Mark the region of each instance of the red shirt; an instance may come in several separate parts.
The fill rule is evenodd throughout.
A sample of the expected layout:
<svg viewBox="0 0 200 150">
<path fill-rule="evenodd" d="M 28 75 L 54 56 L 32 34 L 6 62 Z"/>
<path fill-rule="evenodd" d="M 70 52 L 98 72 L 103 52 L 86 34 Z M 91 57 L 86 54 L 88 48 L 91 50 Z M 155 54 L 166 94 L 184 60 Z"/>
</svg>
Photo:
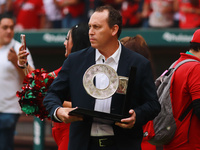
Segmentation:
<svg viewBox="0 0 200 150">
<path fill-rule="evenodd" d="M 193 6 L 190 2 L 190 0 L 179 0 L 180 18 L 179 27 L 183 29 L 190 29 L 195 28 L 199 26 L 200 26 L 200 15 L 195 13 L 186 13 L 182 11 L 181 12 L 181 8 L 186 7 L 194 10 L 196 8 L 200 9 L 200 0 L 199 1 L 199 5 L 197 6 Z"/>
<path fill-rule="evenodd" d="M 141 144 L 141 149 L 144 150 L 156 150 L 156 146 L 151 144 L 147 141 L 143 140 Z"/>
<path fill-rule="evenodd" d="M 140 21 L 140 20 L 137 13 L 139 8 L 139 2 L 134 2 L 136 3 L 130 2 L 126 2 L 122 4 L 121 12 L 122 18 L 122 22 L 123 26 L 129 26 L 136 25 L 141 22 Z"/>
<path fill-rule="evenodd" d="M 17 11 L 17 20 L 16 24 L 19 25 L 23 25 L 21 26 L 25 29 L 39 29 L 40 27 L 40 15 L 45 15 L 45 9 L 44 11 L 43 1 L 41 0 L 16 0 L 14 4 L 15 10 L 16 13 Z"/>
<path fill-rule="evenodd" d="M 74 18 L 79 16 L 83 14 L 84 13 L 85 5 L 83 1 L 80 2 L 80 3 L 64 7 L 62 10 L 63 15 L 67 15 L 68 13 L 71 14 L 72 18 L 73 16 Z"/>
<path fill-rule="evenodd" d="M 56 78 L 58 74 L 62 67 L 60 67 L 60 68 L 52 72 L 54 72 L 54 74 L 55 72 Z"/>
<path fill-rule="evenodd" d="M 200 99 L 200 63 L 198 62 L 188 62 L 179 67 L 172 77 L 172 83 L 170 90 L 171 94 L 170 94 L 172 103 L 172 107 L 173 113 L 175 118 L 179 118 L 186 109 L 192 102 L 193 101 L 197 99 Z M 195 150 L 200 149 L 200 121 L 196 116 L 194 113 L 192 116 L 192 112 L 191 110 L 187 116 L 186 116 L 182 122 L 181 122 L 177 120 L 177 129 L 175 133 L 175 135 L 171 142 L 167 145 L 164 146 L 164 150 Z M 181 57 L 179 58 L 177 63 L 183 60 L 188 59 L 195 59 L 199 61 L 200 61 L 197 57 L 188 54 L 182 53 L 181 52 Z"/>
</svg>

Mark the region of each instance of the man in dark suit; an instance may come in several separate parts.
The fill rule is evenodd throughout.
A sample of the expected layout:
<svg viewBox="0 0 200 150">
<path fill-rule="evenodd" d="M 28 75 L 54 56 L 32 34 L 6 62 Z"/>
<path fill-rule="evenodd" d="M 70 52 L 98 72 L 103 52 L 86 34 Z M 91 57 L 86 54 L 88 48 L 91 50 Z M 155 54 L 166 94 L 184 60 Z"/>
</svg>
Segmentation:
<svg viewBox="0 0 200 150">
<path fill-rule="evenodd" d="M 57 77 L 52 84 L 44 100 L 44 104 L 49 112 L 53 120 L 67 123 L 71 122 L 70 131 L 69 150 L 137 150 L 141 149 L 141 143 L 143 135 L 142 128 L 143 125 L 150 120 L 154 119 L 160 111 L 160 105 L 157 100 L 157 96 L 152 74 L 150 62 L 139 54 L 125 48 L 118 40 L 121 32 L 122 24 L 122 18 L 119 12 L 109 6 L 104 6 L 97 8 L 91 17 L 89 23 L 89 34 L 91 45 L 91 47 L 69 55 L 69 56 L 65 61 Z M 122 119 L 121 122 L 112 123 L 105 121 L 97 121 L 97 119 L 88 119 L 86 120 L 81 117 L 69 115 L 69 111 L 76 109 L 78 107 L 114 114 L 121 114 L 122 110 L 123 102 L 125 95 L 116 93 L 111 97 L 104 100 L 96 99 L 89 95 L 84 88 L 82 79 L 85 72 L 88 68 L 95 64 L 106 64 L 113 68 L 119 76 L 123 76 L 128 77 L 132 66 L 137 69 L 134 84 L 130 96 L 130 109 L 128 113 L 130 117 Z M 95 84 L 98 89 L 105 88 L 109 82 L 105 75 L 97 75 L 95 79 Z M 72 108 L 63 108 L 61 103 L 70 96 L 72 104 Z"/>
</svg>

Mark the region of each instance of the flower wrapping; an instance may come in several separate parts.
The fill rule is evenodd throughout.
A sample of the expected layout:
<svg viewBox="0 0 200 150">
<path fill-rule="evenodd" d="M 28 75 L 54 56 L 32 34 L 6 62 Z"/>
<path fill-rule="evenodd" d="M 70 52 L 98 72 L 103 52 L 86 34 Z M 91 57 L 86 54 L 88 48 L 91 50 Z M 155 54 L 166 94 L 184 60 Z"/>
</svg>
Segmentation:
<svg viewBox="0 0 200 150">
<path fill-rule="evenodd" d="M 49 113 L 47 111 L 43 104 L 43 100 L 46 94 L 49 87 L 53 81 L 55 77 L 48 73 L 46 70 L 42 69 L 36 69 L 29 73 L 25 78 L 23 82 L 23 87 L 22 85 L 21 91 L 17 91 L 16 96 L 20 98 L 19 101 L 19 103 L 23 112 L 28 115 L 33 115 L 39 118 L 42 120 L 46 118 L 50 119 Z"/>
</svg>

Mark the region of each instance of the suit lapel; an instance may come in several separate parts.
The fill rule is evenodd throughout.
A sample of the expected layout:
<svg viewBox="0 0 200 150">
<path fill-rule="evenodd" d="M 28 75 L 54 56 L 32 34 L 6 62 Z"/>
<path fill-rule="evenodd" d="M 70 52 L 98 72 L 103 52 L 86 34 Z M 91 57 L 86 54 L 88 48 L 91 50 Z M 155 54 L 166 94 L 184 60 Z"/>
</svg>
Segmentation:
<svg viewBox="0 0 200 150">
<path fill-rule="evenodd" d="M 129 73 L 129 62 L 128 64 L 129 60 L 128 57 L 129 55 L 127 54 L 127 50 L 122 44 L 122 49 L 119 61 L 117 72 L 118 76 L 123 76 L 128 77 Z M 115 93 L 112 98 L 111 109 L 111 113 L 116 113 L 114 114 L 121 112 L 122 112 L 121 107 L 123 105 L 124 95 L 119 94 L 121 95 Z"/>
<path fill-rule="evenodd" d="M 86 54 L 86 58 L 85 62 L 86 60 L 85 67 L 83 68 L 87 68 L 87 69 L 91 66 L 95 64 L 95 49 L 91 47 L 88 49 L 88 53 Z"/>
<path fill-rule="evenodd" d="M 119 76 L 127 76 L 129 70 L 128 69 L 128 55 L 127 55 L 125 47 L 122 45 L 122 49 L 120 57 L 118 66 L 117 73 Z"/>
<path fill-rule="evenodd" d="M 86 54 L 85 60 L 86 58 L 85 63 L 83 67 L 84 71 L 84 72 L 90 67 L 95 64 L 95 49 L 91 47 L 88 49 L 88 52 Z M 88 95 L 88 99 L 90 103 L 89 104 L 89 109 L 94 109 L 95 102 L 95 98 L 92 97 Z"/>
</svg>

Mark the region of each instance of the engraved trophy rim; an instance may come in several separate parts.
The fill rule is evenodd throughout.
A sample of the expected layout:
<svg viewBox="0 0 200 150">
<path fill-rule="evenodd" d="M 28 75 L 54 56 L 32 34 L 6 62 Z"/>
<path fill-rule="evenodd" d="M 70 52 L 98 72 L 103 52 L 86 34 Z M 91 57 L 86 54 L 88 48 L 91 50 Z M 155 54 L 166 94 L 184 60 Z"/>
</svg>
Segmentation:
<svg viewBox="0 0 200 150">
<path fill-rule="evenodd" d="M 87 93 L 91 96 L 97 99 L 105 99 L 110 97 L 117 91 L 119 84 L 119 78 L 115 70 L 111 67 L 105 64 L 95 64 L 91 66 L 85 71 L 85 72 L 83 76 L 83 85 Z M 109 79 L 109 83 L 107 87 L 103 89 L 96 88 L 93 81 L 97 74 L 99 74 L 101 73 L 105 74 L 108 78 Z"/>
</svg>

